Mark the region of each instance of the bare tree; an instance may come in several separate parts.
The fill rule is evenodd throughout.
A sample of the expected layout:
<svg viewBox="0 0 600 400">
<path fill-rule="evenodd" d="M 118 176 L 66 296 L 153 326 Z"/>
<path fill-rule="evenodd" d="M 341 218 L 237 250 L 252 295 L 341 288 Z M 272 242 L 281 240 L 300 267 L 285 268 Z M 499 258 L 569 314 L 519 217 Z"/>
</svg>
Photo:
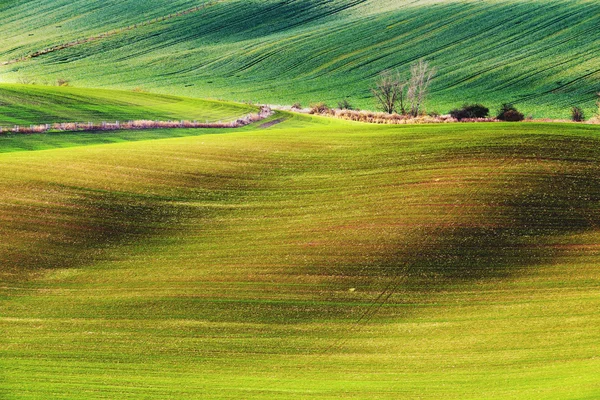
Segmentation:
<svg viewBox="0 0 600 400">
<path fill-rule="evenodd" d="M 422 59 L 411 66 L 411 76 L 408 82 L 407 101 L 410 106 L 410 114 L 414 117 L 418 116 L 420 112 L 426 97 L 427 96 L 430 83 L 436 73 L 436 69 L 430 66 L 428 62 Z"/>
<path fill-rule="evenodd" d="M 377 101 L 381 109 L 385 112 L 391 114 L 397 111 L 398 102 L 400 104 L 400 112 L 405 115 L 404 98 L 404 90 L 408 82 L 401 81 L 400 77 L 388 70 L 381 73 L 375 88 L 371 90 Z"/>
</svg>

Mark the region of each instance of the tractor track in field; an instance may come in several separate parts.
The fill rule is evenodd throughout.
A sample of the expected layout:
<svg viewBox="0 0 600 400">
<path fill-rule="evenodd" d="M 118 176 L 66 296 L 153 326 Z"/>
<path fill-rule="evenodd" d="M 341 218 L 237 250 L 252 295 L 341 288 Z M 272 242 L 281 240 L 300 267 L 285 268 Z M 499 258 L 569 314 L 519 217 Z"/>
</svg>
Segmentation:
<svg viewBox="0 0 600 400">
<path fill-rule="evenodd" d="M 371 322 L 380 311 L 398 291 L 403 283 L 406 283 L 411 271 L 407 261 L 402 264 L 408 267 L 390 278 L 386 285 L 378 292 L 376 297 L 370 301 L 364 307 L 363 312 L 359 314 L 357 318 L 349 322 L 349 326 L 343 335 L 321 351 L 314 354 L 314 358 L 302 364 L 305 367 L 309 367 L 334 354 L 336 350 L 340 350 L 345 345 L 370 322 Z M 421 250 L 428 245 L 433 245 L 432 241 L 434 237 L 433 233 L 442 231 L 451 226 L 457 225 L 453 221 L 456 217 L 462 215 L 466 210 L 464 203 L 470 203 L 476 198 L 478 191 L 474 189 L 460 206 L 454 207 L 449 211 L 443 214 L 434 225 L 430 226 L 431 230 L 423 239 L 419 244 L 419 246 L 409 253 L 409 257 L 419 257 Z M 489 179 L 493 174 L 503 173 L 518 160 L 518 154 L 510 154 L 500 160 L 497 167 L 482 175 L 485 179 Z M 275 387 L 282 380 L 273 380 L 270 384 L 265 386 L 267 388 Z"/>
<path fill-rule="evenodd" d="M 391 278 L 389 281 L 373 300 L 366 306 L 364 311 L 352 322 L 345 336 L 339 339 L 318 355 L 321 357 L 326 357 L 331 354 L 334 350 L 342 348 L 351 338 L 373 319 L 398 291 L 401 285 L 406 282 L 410 272 L 410 266 L 409 269 L 402 271 Z M 465 212 L 465 207 L 453 207 L 457 212 L 450 211 L 441 216 L 436 224 L 432 226 L 432 232 L 425 236 L 424 240 L 419 243 L 412 256 L 418 257 L 421 249 L 427 246 L 431 242 L 434 232 L 446 229 L 455 224 L 451 221 Z M 506 171 L 517 159 L 516 155 L 510 155 L 500 161 L 499 166 L 484 175 L 487 180 L 493 174 L 500 172 Z M 465 202 L 469 202 L 476 197 L 478 191 L 472 191 Z"/>
<path fill-rule="evenodd" d="M 372 301 L 368 304 L 360 315 L 351 323 L 344 336 L 337 340 L 318 355 L 320 357 L 325 357 L 340 349 L 351 340 L 354 334 L 358 332 L 373 319 L 398 291 L 403 283 L 407 282 L 412 271 L 410 263 L 404 261 L 397 264 L 405 269 L 399 268 L 399 272 L 390 278 L 388 282 Z M 442 215 L 416 247 L 410 246 L 406 259 L 421 257 L 426 259 L 431 256 L 422 250 L 434 244 L 436 233 L 443 233 L 449 227 L 458 226 L 453 220 L 464 215 L 467 209 L 466 204 L 474 203 L 481 191 L 475 185 L 475 190 L 469 191 L 465 199 L 458 205 Z M 524 157 L 514 151 L 507 154 L 500 160 L 495 168 L 490 168 L 489 172 L 481 174 L 481 180 L 490 181 L 493 175 L 504 175 Z M 596 229 L 600 226 L 594 217 L 593 210 L 584 209 L 580 213 L 580 217 L 588 227 Z M 542 163 L 543 174 L 549 177 L 554 177 L 557 173 L 556 168 L 549 164 Z M 595 249 L 595 245 L 583 244 L 569 244 L 559 247 L 568 249 L 572 246 Z M 528 139 L 520 143 L 520 147 L 528 148 Z M 556 216 L 550 211 L 551 219 L 555 220 Z M 551 189 L 556 190 L 554 186 L 550 185 L 545 190 Z M 568 174 L 571 183 L 574 176 Z M 565 191 L 558 189 L 559 193 Z M 582 183 L 576 181 L 579 186 Z"/>
<path fill-rule="evenodd" d="M 2 62 L 0 64 L 4 66 L 27 61 L 31 59 L 63 50 L 98 41 L 112 37 L 123 33 L 170 20 L 187 15 L 199 12 L 216 5 L 228 1 L 226 0 L 213 0 L 205 4 L 152 19 L 124 27 L 119 28 L 106 32 L 73 41 L 60 44 L 30 53 L 21 57 Z"/>
</svg>

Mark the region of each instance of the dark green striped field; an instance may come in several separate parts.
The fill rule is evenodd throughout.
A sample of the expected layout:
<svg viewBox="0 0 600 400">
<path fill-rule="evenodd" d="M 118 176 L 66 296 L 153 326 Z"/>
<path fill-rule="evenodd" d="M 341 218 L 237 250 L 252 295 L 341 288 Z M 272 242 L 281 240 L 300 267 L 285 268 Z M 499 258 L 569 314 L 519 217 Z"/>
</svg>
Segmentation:
<svg viewBox="0 0 600 400">
<path fill-rule="evenodd" d="M 572 105 L 581 105 L 591 117 L 595 93 L 599 91 L 600 4 L 594 0 L 521 1 L 515 0 L 487 1 L 456 0 L 411 2 L 372 0 L 296 0 L 286 1 L 258 0 L 115 2 L 93 1 L 32 0 L 0 2 L 4 22 L 0 26 L 0 62 L 22 57 L 50 47 L 110 33 L 110 36 L 0 68 L 2 81 L 51 83 L 67 78 L 71 85 L 131 89 L 138 87 L 159 92 L 242 101 L 289 104 L 325 101 L 333 105 L 347 97 L 354 106 L 370 109 L 375 108 L 369 91 L 379 71 L 396 68 L 407 73 L 410 64 L 420 58 L 428 59 L 439 71 L 427 109 L 443 113 L 466 102 L 483 102 L 494 111 L 504 102 L 513 102 L 527 114 L 536 117 L 567 118 Z M 175 17 L 175 12 L 198 6 L 207 6 L 199 11 Z M 171 16 L 165 21 L 155 19 Z"/>
<path fill-rule="evenodd" d="M 589 399 L 600 396 L 600 313 L 600 163 L 599 128 L 562 124 L 463 124 L 404 127 L 371 126 L 278 113 L 284 122 L 264 130 L 254 126 L 203 136 L 200 131 L 169 131 L 182 137 L 168 139 L 121 137 L 119 143 L 102 144 L 102 136 L 57 135 L 43 147 L 0 154 L 0 332 L 0 397 L 8 399 L 60 398 L 121 399 L 209 398 L 220 399 L 380 398 L 461 399 L 502 398 Z M 5 147 L 24 139 L 14 136 L 0 142 Z"/>
</svg>

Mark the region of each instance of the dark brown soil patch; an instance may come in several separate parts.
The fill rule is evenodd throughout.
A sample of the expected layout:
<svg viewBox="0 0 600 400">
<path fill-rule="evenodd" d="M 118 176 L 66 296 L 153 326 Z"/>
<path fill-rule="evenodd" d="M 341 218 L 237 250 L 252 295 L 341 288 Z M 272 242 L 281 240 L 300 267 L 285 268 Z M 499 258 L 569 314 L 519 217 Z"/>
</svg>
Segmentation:
<svg viewBox="0 0 600 400">
<path fill-rule="evenodd" d="M 280 123 L 284 122 L 285 120 L 284 118 L 280 118 L 262 124 L 258 127 L 264 129 L 271 127 Z"/>
</svg>

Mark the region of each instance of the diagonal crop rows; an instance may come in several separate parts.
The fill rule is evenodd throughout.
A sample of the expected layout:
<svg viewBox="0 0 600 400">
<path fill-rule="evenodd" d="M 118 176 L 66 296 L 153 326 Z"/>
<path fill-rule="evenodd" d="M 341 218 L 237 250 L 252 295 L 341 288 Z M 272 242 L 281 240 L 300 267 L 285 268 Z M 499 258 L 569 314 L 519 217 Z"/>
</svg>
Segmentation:
<svg viewBox="0 0 600 400">
<path fill-rule="evenodd" d="M 21 57 L 12 59 L 7 61 L 0 62 L 0 65 L 9 65 L 22 62 L 48 54 L 60 51 L 66 49 L 109 38 L 116 35 L 139 28 L 167 21 L 190 14 L 196 13 L 226 0 L 214 0 L 207 3 L 188 9 L 180 11 L 167 15 L 138 23 L 106 32 L 97 34 L 86 38 L 79 39 L 69 42 L 60 44 L 30 53 Z"/>
</svg>

